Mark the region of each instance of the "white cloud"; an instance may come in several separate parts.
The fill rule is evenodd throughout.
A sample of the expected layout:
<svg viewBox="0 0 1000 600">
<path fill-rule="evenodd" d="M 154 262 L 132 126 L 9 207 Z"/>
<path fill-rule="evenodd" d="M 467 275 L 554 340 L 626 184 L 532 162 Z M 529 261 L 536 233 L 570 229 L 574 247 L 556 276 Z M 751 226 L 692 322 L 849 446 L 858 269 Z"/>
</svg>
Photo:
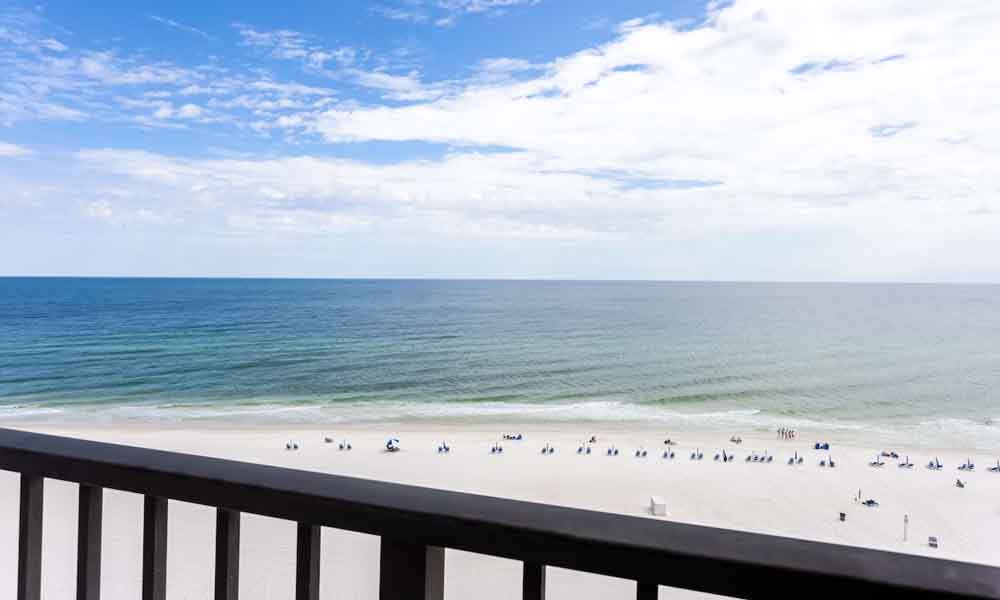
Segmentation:
<svg viewBox="0 0 1000 600">
<path fill-rule="evenodd" d="M 100 200 L 98 201 L 90 202 L 85 207 L 85 213 L 92 218 L 104 220 L 111 220 L 114 216 L 114 211 L 110 203 L 106 200 Z"/>
<path fill-rule="evenodd" d="M 34 150 L 25 147 L 10 143 L 0 142 L 0 158 L 7 157 L 22 157 L 31 155 L 35 153 Z"/>
<path fill-rule="evenodd" d="M 444 9 L 459 12 L 478 13 L 507 8 L 519 5 L 531 5 L 536 4 L 541 0 L 438 0 L 437 5 Z"/>
<path fill-rule="evenodd" d="M 437 100 L 403 107 L 335 108 L 323 114 L 314 127 L 332 142 L 378 140 L 434 142 L 469 146 L 494 145 L 518 148 L 554 168 L 577 171 L 611 169 L 643 177 L 723 182 L 712 191 L 783 227 L 818 207 L 906 220 L 917 214 L 961 214 L 997 191 L 987 173 L 1000 172 L 1000 113 L 992 99 L 1000 96 L 1000 73 L 989 63 L 1000 49 L 994 26 L 1000 23 L 1000 4 L 917 2 L 888 6 L 859 2 L 830 4 L 747 0 L 716 10 L 703 27 L 678 29 L 672 24 L 635 22 L 622 29 L 621 37 L 607 45 L 555 60 L 540 77 L 497 85 L 472 82 Z"/>
<path fill-rule="evenodd" d="M 153 21 L 161 24 L 167 27 L 195 35 L 203 38 L 207 40 L 213 40 L 214 38 L 206 32 L 202 30 L 186 24 L 170 19 L 154 15 L 149 15 L 148 18 Z"/>
<path fill-rule="evenodd" d="M 429 17 L 425 12 L 418 10 L 380 5 L 376 5 L 370 8 L 372 13 L 391 20 L 404 21 L 415 23 L 424 23 L 428 21 Z"/>
<path fill-rule="evenodd" d="M 135 64 L 134 62 L 120 59 L 111 52 L 87 52 L 78 60 L 77 67 L 83 76 L 107 85 L 179 84 L 201 79 L 200 75 L 190 70 L 166 63 L 144 64 Z"/>
<path fill-rule="evenodd" d="M 537 5 L 541 0 L 401 0 L 401 4 L 395 6 L 380 4 L 375 5 L 370 9 L 372 13 L 391 20 L 404 21 L 419 24 L 431 22 L 438 27 L 453 27 L 462 15 L 479 13 L 491 16 L 501 16 L 509 9 L 519 5 Z"/>
<path fill-rule="evenodd" d="M 39 47 L 55 52 L 65 52 L 68 48 L 63 44 L 57 40 L 53 38 L 47 38 L 39 41 Z"/>
<path fill-rule="evenodd" d="M 175 107 L 170 103 L 161 103 L 152 115 L 157 119 L 195 119 L 201 117 L 204 113 L 204 108 L 190 103 Z"/>
<path fill-rule="evenodd" d="M 244 45 L 254 47 L 267 52 L 273 58 L 289 60 L 300 60 L 308 66 L 317 69 L 324 67 L 325 63 L 332 60 L 342 66 L 346 66 L 354 63 L 358 53 L 356 49 L 346 46 L 330 49 L 313 42 L 303 33 L 285 29 L 266 31 L 259 30 L 241 23 L 234 23 L 232 27 L 236 28 L 243 40 Z"/>
</svg>

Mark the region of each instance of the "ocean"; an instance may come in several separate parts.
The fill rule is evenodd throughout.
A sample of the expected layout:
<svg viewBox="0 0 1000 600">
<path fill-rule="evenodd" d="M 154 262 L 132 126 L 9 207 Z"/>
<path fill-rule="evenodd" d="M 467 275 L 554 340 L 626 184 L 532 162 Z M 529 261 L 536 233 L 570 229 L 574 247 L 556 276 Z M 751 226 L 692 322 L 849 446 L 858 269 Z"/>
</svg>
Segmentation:
<svg viewBox="0 0 1000 600">
<path fill-rule="evenodd" d="M 569 421 L 635 423 L 673 429 L 771 430 L 781 426 L 881 435 L 926 444 L 1000 448 L 1000 286 L 976 285 L 504 281 L 1 278 L 0 283 L 0 424 L 44 420 L 277 423 L 333 423 L 380 420 Z"/>
</svg>

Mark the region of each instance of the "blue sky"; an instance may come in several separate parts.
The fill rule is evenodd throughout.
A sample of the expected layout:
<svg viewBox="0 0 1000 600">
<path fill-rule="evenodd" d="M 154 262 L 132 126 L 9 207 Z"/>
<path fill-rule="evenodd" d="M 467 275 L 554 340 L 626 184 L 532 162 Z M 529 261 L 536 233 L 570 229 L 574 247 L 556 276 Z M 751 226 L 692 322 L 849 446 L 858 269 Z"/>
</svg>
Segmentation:
<svg viewBox="0 0 1000 600">
<path fill-rule="evenodd" d="M 0 274 L 483 277 L 968 281 L 1000 281 L 999 79 L 988 58 L 999 53 L 1000 9 L 990 3 L 917 1 L 893 5 L 777 0 L 702 2 L 507 0 L 387 0 L 379 3 L 9 2 L 0 7 L 0 208 Z"/>
</svg>

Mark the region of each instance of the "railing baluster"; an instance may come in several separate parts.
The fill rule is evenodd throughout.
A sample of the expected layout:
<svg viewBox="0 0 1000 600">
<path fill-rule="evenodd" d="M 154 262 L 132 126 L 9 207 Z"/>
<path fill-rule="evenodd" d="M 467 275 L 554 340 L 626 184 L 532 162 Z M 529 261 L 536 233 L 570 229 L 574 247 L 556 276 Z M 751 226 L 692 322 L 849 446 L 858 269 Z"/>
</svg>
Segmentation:
<svg viewBox="0 0 1000 600">
<path fill-rule="evenodd" d="M 318 600 L 320 580 L 320 548 L 321 530 L 319 526 L 299 522 L 297 530 L 296 583 L 295 592 L 295 600 Z"/>
<path fill-rule="evenodd" d="M 380 553 L 380 600 L 444 600 L 444 548 L 429 546 L 382 537 Z"/>
<path fill-rule="evenodd" d="M 44 479 L 39 476 L 22 473 L 20 479 L 20 503 L 19 526 L 18 567 L 17 600 L 40 600 L 43 497 Z"/>
<path fill-rule="evenodd" d="M 168 502 L 166 498 L 146 495 L 144 499 L 143 556 L 142 583 L 142 600 L 165 600 L 166 593 L 167 546 Z"/>
<path fill-rule="evenodd" d="M 524 562 L 523 565 L 522 588 L 522 596 L 523 600 L 544 600 L 545 596 L 546 580 L 546 566 L 541 564 Z"/>
<path fill-rule="evenodd" d="M 77 577 L 77 600 L 100 600 L 101 557 L 103 502 L 103 488 L 80 484 L 79 489 Z"/>
<path fill-rule="evenodd" d="M 637 584 L 637 590 L 636 594 L 637 600 L 657 600 L 658 596 L 658 584 L 639 581 Z"/>
<path fill-rule="evenodd" d="M 240 512 L 218 507 L 216 524 L 215 579 L 215 600 L 238 600 L 239 589 L 240 516 Z"/>
</svg>

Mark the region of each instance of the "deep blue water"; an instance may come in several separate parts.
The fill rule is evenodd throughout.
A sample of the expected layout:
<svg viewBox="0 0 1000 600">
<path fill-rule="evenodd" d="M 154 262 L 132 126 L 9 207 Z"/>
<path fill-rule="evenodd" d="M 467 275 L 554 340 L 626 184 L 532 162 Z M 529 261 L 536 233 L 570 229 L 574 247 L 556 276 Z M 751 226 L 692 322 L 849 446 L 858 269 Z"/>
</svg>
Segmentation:
<svg viewBox="0 0 1000 600">
<path fill-rule="evenodd" d="M 52 417 L 327 419 L 499 416 L 530 419 L 669 420 L 683 424 L 740 423 L 758 427 L 814 422 L 847 427 L 869 426 L 947 428 L 1000 439 L 1000 286 L 489 281 L 135 279 L 0 279 L 0 418 Z"/>
</svg>

